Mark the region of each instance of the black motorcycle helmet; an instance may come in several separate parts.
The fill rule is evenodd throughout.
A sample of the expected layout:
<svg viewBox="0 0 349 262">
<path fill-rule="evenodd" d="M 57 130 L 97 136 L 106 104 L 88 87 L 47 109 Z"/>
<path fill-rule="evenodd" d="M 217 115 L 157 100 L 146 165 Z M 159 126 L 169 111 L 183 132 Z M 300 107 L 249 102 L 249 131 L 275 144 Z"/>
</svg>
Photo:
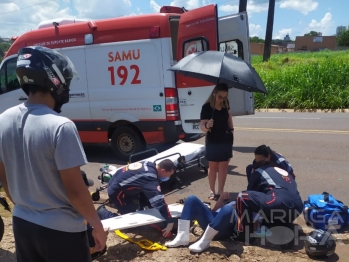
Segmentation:
<svg viewBox="0 0 349 262">
<path fill-rule="evenodd" d="M 318 229 L 313 231 L 307 236 L 307 237 L 305 241 L 305 249 L 307 254 L 311 257 L 315 257 L 322 258 L 331 256 L 335 251 L 336 245 L 336 243 L 334 237 L 328 232 L 323 231 L 323 230 Z"/>
<path fill-rule="evenodd" d="M 32 85 L 49 91 L 55 100 L 55 105 L 54 110 L 60 114 L 62 105 L 69 102 L 69 88 L 72 78 L 77 74 L 74 66 L 70 59 L 56 51 L 45 47 L 37 46 L 28 46 L 20 49 L 18 53 L 16 75 L 23 90 L 29 97 L 29 87 Z"/>
</svg>

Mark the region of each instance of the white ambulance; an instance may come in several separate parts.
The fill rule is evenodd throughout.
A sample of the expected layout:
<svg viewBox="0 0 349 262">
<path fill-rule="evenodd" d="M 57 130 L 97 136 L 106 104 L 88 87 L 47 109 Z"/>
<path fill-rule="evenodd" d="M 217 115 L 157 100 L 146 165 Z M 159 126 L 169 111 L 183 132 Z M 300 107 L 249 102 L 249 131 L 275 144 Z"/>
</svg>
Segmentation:
<svg viewBox="0 0 349 262">
<path fill-rule="evenodd" d="M 188 11 L 178 7 L 166 6 L 162 7 L 159 13 L 145 15 L 122 17 L 93 21 L 58 19 L 40 23 L 38 29 L 30 31 L 17 38 L 8 51 L 0 66 L 0 113 L 11 107 L 23 102 L 28 98 L 20 88 L 15 73 L 17 52 L 21 47 L 38 45 L 49 47 L 67 55 L 73 62 L 79 74 L 79 79 L 73 79 L 70 94 L 70 102 L 62 107 L 62 114 L 76 123 L 82 143 L 106 144 L 111 143 L 113 150 L 119 159 L 127 160 L 130 154 L 143 150 L 149 145 L 154 144 L 175 142 L 179 140 L 190 141 L 199 139 L 203 134 L 199 127 L 201 107 L 209 96 L 214 86 L 210 83 L 190 78 L 168 71 L 171 66 L 187 55 L 197 51 L 212 50 L 219 50 L 232 53 L 250 63 L 248 20 L 246 12 L 217 18 L 217 6 L 213 4 Z M 253 95 L 248 92 L 233 89 L 228 92 L 233 116 L 254 114 Z"/>
</svg>

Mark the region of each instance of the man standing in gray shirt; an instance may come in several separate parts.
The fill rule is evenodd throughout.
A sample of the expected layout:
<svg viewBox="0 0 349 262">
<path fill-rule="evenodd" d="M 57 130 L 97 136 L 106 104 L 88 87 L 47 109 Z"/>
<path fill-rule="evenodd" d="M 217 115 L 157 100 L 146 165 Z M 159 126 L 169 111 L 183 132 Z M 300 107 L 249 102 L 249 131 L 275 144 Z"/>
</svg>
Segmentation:
<svg viewBox="0 0 349 262">
<path fill-rule="evenodd" d="M 59 115 L 62 105 L 69 101 L 69 87 L 75 71 L 74 66 L 68 58 L 53 50 L 38 46 L 22 48 L 18 54 L 16 73 L 21 87 L 28 96 L 27 102 L 11 108 L 0 115 L 0 179 L 8 196 L 15 205 L 13 212 L 13 229 L 15 239 L 17 262 L 63 262 L 91 261 L 84 217 L 94 229 L 92 233 L 96 244 L 95 251 L 101 251 L 105 246 L 107 237 L 81 175 L 80 166 L 85 165 L 87 161 L 77 130 L 73 122 L 65 117 Z"/>
</svg>

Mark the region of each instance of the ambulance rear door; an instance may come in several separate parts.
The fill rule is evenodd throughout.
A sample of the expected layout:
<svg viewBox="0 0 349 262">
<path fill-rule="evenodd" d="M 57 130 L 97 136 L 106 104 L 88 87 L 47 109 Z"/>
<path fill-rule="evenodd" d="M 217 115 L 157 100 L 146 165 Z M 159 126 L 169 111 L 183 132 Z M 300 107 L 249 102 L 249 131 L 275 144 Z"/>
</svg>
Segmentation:
<svg viewBox="0 0 349 262">
<path fill-rule="evenodd" d="M 249 29 L 248 24 L 248 17 L 246 12 L 242 12 L 237 14 L 220 17 L 218 21 L 218 32 L 220 51 L 229 53 L 241 58 L 245 61 L 249 63 L 251 62 L 250 51 Z M 254 106 L 253 93 L 233 88 L 229 90 L 228 96 L 230 104 L 231 112 L 233 116 L 243 115 L 254 114 Z"/>
<path fill-rule="evenodd" d="M 79 131 L 81 130 L 84 131 L 87 127 L 91 128 L 91 117 L 89 96 L 88 89 L 87 73 L 86 69 L 85 54 L 85 46 L 75 46 L 77 47 L 60 48 L 56 48 L 55 50 L 67 56 L 73 63 L 78 75 L 73 78 L 70 84 L 70 98 L 68 103 L 62 106 L 62 115 L 65 116 L 74 121 Z"/>
<path fill-rule="evenodd" d="M 177 61 L 180 61 L 184 57 L 192 53 L 209 50 L 218 50 L 218 28 L 217 5 L 212 4 L 210 5 L 188 11 L 181 15 L 179 23 L 177 47 Z M 195 133 L 202 133 L 199 126 L 201 108 L 210 94 L 214 86 L 214 84 L 208 82 L 187 77 L 176 73 L 176 83 L 178 94 L 180 113 L 184 132 L 188 134 Z"/>
</svg>

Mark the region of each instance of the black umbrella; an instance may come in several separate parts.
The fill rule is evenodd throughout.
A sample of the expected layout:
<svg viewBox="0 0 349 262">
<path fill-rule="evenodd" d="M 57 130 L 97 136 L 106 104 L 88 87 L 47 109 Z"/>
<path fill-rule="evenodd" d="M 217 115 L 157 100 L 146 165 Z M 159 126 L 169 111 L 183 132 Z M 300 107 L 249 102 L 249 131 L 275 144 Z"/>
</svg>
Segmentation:
<svg viewBox="0 0 349 262">
<path fill-rule="evenodd" d="M 186 56 L 168 70 L 180 73 L 185 76 L 203 80 L 216 84 L 219 83 L 223 83 L 227 84 L 229 88 L 235 88 L 251 92 L 259 92 L 267 94 L 266 88 L 258 74 L 252 66 L 236 56 L 220 51 L 202 51 L 204 52 L 199 52 Z"/>
</svg>

